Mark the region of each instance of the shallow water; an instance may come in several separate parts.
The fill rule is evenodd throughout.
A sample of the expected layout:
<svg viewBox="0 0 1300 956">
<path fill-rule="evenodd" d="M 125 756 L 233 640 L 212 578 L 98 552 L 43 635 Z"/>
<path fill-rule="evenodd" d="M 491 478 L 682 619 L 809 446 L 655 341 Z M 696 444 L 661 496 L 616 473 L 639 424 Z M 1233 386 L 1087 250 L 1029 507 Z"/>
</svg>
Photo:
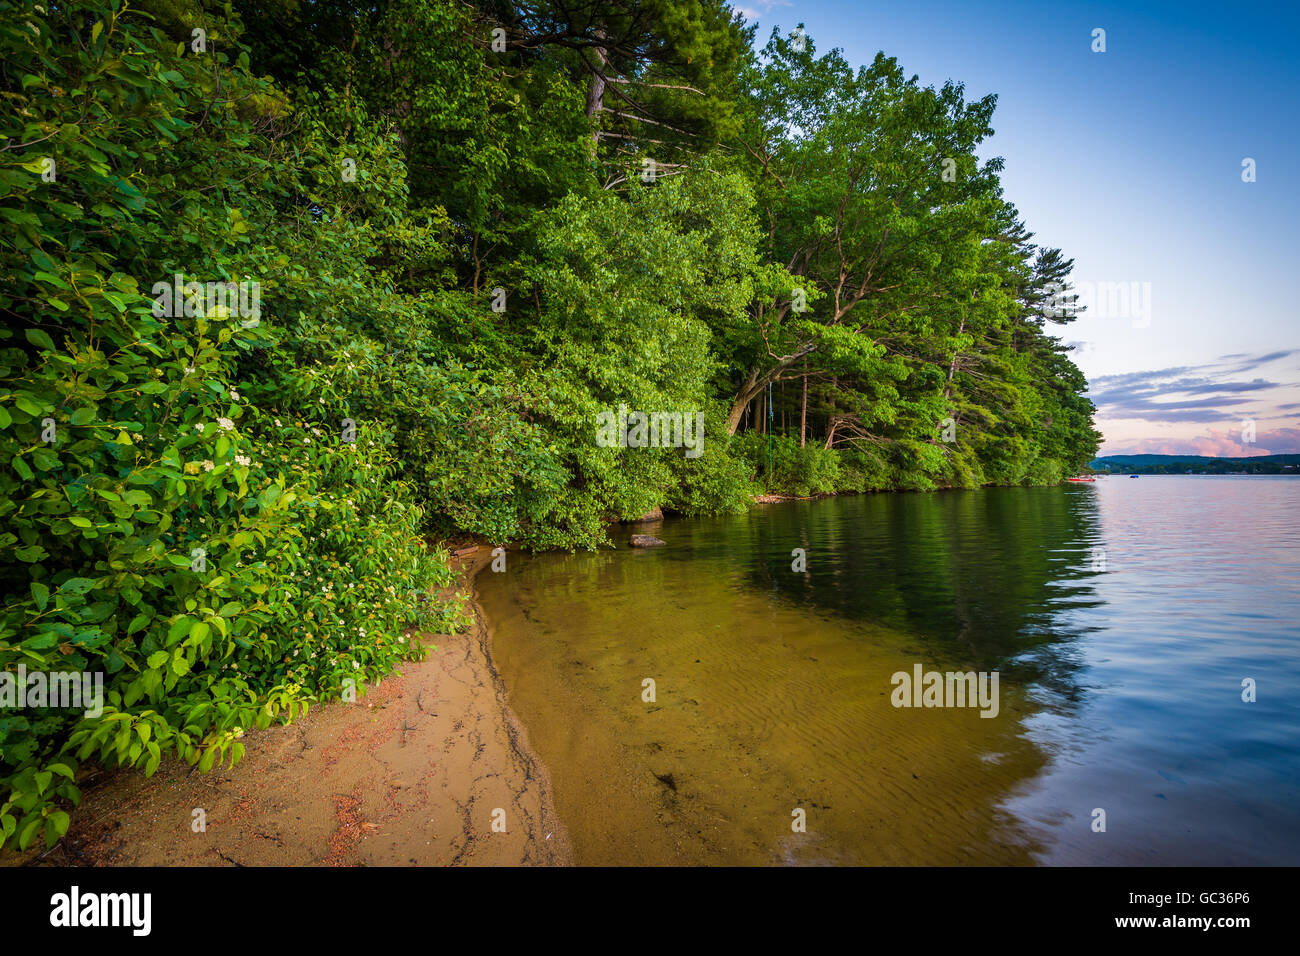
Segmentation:
<svg viewBox="0 0 1300 956">
<path fill-rule="evenodd" d="M 509 699 L 553 778 L 556 802 L 580 864 L 861 864 L 1295 864 L 1300 862 L 1300 564 L 1295 544 L 1300 478 L 1151 476 L 1060 487 L 863 496 L 761 506 L 746 516 L 669 521 L 651 530 L 669 542 L 666 549 L 510 557 L 505 573 L 483 572 L 477 583 Z M 998 672 L 998 714 L 983 718 L 978 707 L 895 707 L 893 676 L 923 671 Z M 807 571 L 791 570 L 795 547 L 806 550 Z M 1243 702 L 1243 678 L 1255 680 L 1257 701 Z M 645 679 L 654 680 L 654 701 L 643 700 Z M 1097 809 L 1105 810 L 1105 832 L 1094 831 Z"/>
</svg>

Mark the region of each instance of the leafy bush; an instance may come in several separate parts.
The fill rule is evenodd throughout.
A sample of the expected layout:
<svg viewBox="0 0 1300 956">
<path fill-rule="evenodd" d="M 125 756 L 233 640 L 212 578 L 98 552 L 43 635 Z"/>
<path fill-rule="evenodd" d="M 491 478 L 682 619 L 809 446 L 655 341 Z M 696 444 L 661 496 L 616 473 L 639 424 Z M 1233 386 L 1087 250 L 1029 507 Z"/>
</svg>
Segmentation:
<svg viewBox="0 0 1300 956">
<path fill-rule="evenodd" d="M 1030 464 L 1023 479 L 1023 483 L 1029 485 L 1047 485 L 1059 483 L 1067 476 L 1062 462 L 1056 459 L 1039 457 L 1034 459 Z"/>
<path fill-rule="evenodd" d="M 451 583 L 447 564 L 422 543 L 424 517 L 399 478 L 388 427 L 359 418 L 350 443 L 296 383 L 312 373 L 284 349 L 285 316 L 271 304 L 258 315 L 197 295 L 158 309 L 154 281 L 253 281 L 256 266 L 307 258 L 326 234 L 304 208 L 287 222 L 268 183 L 272 140 L 250 129 L 269 130 L 281 106 L 273 90 L 219 52 L 208 61 L 186 55 L 157 29 L 106 4 L 74 0 L 47 13 L 30 0 L 5 2 L 0 46 L 19 109 L 4 112 L 0 136 L 20 146 L 0 172 L 5 326 L 0 332 L 0 564 L 0 668 L 104 676 L 104 711 L 49 707 L 24 699 L 0 718 L 0 834 L 24 849 L 40 835 L 50 844 L 67 830 L 79 761 L 91 759 L 153 771 L 169 752 L 205 770 L 240 757 L 243 730 L 294 717 L 311 703 L 380 676 L 421 652 L 403 634 L 405 627 L 449 628 L 461 620 L 455 605 L 431 602 L 426 593 Z M 260 409 L 241 391 L 280 396 L 275 409 Z M 78 45 L 54 39 L 70 30 L 82 39 Z M 224 73 L 219 94 L 211 70 Z"/>
<path fill-rule="evenodd" d="M 771 437 L 771 473 L 769 477 L 769 436 L 749 432 L 736 436 L 735 447 L 738 453 L 748 460 L 760 476 L 759 483 L 770 492 L 805 497 L 821 494 L 830 494 L 844 490 L 857 490 L 845 486 L 841 466 L 840 452 L 817 443 L 810 443 L 801 448 L 795 438 L 775 435 Z"/>
<path fill-rule="evenodd" d="M 750 462 L 737 452 L 743 437 L 727 436 L 720 411 L 705 412 L 705 437 L 702 455 L 696 458 L 689 458 L 683 455 L 673 455 L 669 458 L 674 480 L 663 502 L 664 507 L 684 515 L 694 515 L 743 512 L 749 507 L 754 496 L 762 490 L 756 479 Z"/>
</svg>

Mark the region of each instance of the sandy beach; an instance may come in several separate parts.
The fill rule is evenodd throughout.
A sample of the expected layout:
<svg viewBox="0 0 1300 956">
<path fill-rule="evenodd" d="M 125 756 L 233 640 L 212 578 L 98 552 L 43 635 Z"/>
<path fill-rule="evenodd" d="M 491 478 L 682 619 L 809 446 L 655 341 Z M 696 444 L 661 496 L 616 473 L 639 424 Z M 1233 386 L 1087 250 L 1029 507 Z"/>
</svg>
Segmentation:
<svg viewBox="0 0 1300 956">
<path fill-rule="evenodd" d="M 231 865 L 236 866 L 566 865 L 572 860 L 569 841 L 554 812 L 548 775 L 529 748 L 526 733 L 506 704 L 504 687 L 492 663 L 489 633 L 473 594 L 474 624 L 464 634 L 425 636 L 436 647 L 424 661 L 409 663 L 353 703 L 331 702 L 291 724 L 246 734 L 246 757 L 232 769 L 220 768 L 202 776 L 180 761 L 167 760 L 151 779 L 137 772 L 104 772 L 86 779 L 83 802 L 66 837 L 51 850 L 32 851 L 11 863 L 107 866 Z M 459 559 L 465 588 L 491 557 L 487 547 Z"/>
</svg>

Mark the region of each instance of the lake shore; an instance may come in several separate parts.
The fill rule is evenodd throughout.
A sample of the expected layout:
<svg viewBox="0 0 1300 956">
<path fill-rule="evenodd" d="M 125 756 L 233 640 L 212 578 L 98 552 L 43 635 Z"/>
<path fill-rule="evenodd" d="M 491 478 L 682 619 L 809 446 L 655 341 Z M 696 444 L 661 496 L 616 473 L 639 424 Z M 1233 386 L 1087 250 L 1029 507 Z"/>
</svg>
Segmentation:
<svg viewBox="0 0 1300 956">
<path fill-rule="evenodd" d="M 503 685 L 492 660 L 491 639 L 472 582 L 490 559 L 490 550 L 482 547 L 457 559 L 463 588 L 469 588 L 473 623 L 466 633 L 425 637 L 437 649 L 371 688 L 355 703 L 330 702 L 291 724 L 245 734 L 246 756 L 236 767 L 200 775 L 179 760 L 167 760 L 151 779 L 133 771 L 105 771 L 83 784 L 84 799 L 67 836 L 49 852 L 41 848 L 9 863 L 106 866 L 229 865 L 375 866 L 396 865 L 568 865 L 572 860 L 569 838 L 555 814 L 549 775 L 529 747 L 526 732 L 508 706 Z M 503 809 L 506 832 L 493 832 L 493 815 Z"/>
</svg>

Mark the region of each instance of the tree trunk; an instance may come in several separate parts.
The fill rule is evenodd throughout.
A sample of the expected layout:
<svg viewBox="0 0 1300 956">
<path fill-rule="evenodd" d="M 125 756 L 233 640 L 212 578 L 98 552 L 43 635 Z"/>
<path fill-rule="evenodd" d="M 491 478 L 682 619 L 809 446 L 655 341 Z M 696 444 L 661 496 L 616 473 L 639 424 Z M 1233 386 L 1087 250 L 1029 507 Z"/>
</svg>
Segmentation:
<svg viewBox="0 0 1300 956">
<path fill-rule="evenodd" d="M 599 130 L 596 125 L 599 121 L 599 115 L 603 107 L 603 95 L 608 81 L 603 71 L 607 63 L 607 50 L 602 46 L 593 47 L 597 60 L 596 65 L 593 69 L 586 102 L 586 118 L 593 124 L 592 139 L 589 149 L 589 155 L 594 161 L 599 140 Z M 605 39 L 604 28 L 596 28 L 593 34 L 599 39 Z"/>
<path fill-rule="evenodd" d="M 808 378 L 806 370 L 802 378 L 802 403 L 800 429 L 800 447 L 805 447 L 806 437 L 807 407 L 808 389 Z"/>
<path fill-rule="evenodd" d="M 739 390 L 733 402 L 728 419 L 728 435 L 735 434 L 740 422 L 750 408 L 751 403 L 760 389 L 757 370 L 753 370 Z M 757 428 L 757 420 L 751 419 L 751 427 Z"/>
<path fill-rule="evenodd" d="M 945 391 L 945 400 L 950 399 L 952 388 L 951 384 L 955 373 L 955 366 L 960 352 L 955 350 L 950 365 L 947 378 L 947 385 Z M 958 337 L 964 332 L 964 315 L 959 324 Z"/>
<path fill-rule="evenodd" d="M 784 371 L 818 349 L 818 343 L 813 341 L 803 343 L 793 354 L 781 358 L 771 369 L 761 375 L 757 368 L 751 370 L 745 382 L 736 393 L 728 420 L 728 434 L 734 434 L 743 416 L 746 406 L 761 393 L 769 382 L 775 381 Z"/>
</svg>

